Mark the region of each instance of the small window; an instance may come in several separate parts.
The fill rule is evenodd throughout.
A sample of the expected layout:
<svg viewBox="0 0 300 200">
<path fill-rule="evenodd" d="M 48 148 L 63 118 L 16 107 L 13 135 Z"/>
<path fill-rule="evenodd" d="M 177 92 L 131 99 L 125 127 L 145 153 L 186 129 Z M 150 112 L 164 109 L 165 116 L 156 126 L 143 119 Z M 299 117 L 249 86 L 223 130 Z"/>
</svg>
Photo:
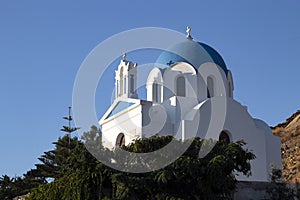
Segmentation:
<svg viewBox="0 0 300 200">
<path fill-rule="evenodd" d="M 126 77 L 124 77 L 124 94 L 126 94 L 126 88 L 127 86 Z"/>
<path fill-rule="evenodd" d="M 159 102 L 159 86 L 157 82 L 154 82 L 152 86 L 152 92 L 153 102 L 157 102 L 155 103 Z"/>
<path fill-rule="evenodd" d="M 185 89 L 186 89 L 185 86 L 185 78 L 183 76 L 179 76 L 176 81 L 176 95 L 179 96 L 184 96 L 186 95 L 185 92 L 186 94 Z"/>
<path fill-rule="evenodd" d="M 214 97 L 214 82 L 212 77 L 208 77 L 207 80 L 207 97 L 209 98 Z"/>
<path fill-rule="evenodd" d="M 134 91 L 134 76 L 132 75 L 130 75 L 130 93 L 133 93 Z"/>
<path fill-rule="evenodd" d="M 123 93 L 123 67 L 121 67 L 120 70 L 120 79 L 119 92 L 120 97 Z"/>
</svg>

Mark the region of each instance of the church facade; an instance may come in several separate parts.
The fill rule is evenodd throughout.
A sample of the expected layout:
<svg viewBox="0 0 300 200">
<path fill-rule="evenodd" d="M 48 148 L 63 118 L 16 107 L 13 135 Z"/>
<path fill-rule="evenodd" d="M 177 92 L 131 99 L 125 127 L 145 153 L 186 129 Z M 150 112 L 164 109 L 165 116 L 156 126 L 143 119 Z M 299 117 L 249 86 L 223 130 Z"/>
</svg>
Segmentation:
<svg viewBox="0 0 300 200">
<path fill-rule="evenodd" d="M 153 135 L 172 135 L 178 139 L 184 140 L 191 137 L 210 138 L 215 140 L 234 141 L 243 140 L 247 143 L 246 147 L 256 155 L 256 159 L 251 162 L 252 177 L 245 177 L 241 175 L 237 176 L 237 180 L 256 181 L 268 181 L 272 164 L 281 169 L 281 151 L 280 138 L 273 135 L 271 130 L 267 124 L 259 119 L 252 118 L 248 112 L 247 107 L 242 105 L 234 99 L 234 85 L 232 73 L 227 67 L 221 55 L 213 48 L 192 38 L 188 28 L 186 41 L 181 42 L 162 52 L 157 60 L 156 65 L 150 72 L 146 82 L 147 100 L 139 99 L 137 93 L 137 79 L 138 65 L 126 59 L 126 55 L 124 55 L 115 73 L 115 100 L 99 122 L 102 128 L 102 141 L 104 146 L 111 148 L 129 144 L 135 139 L 149 137 Z"/>
</svg>

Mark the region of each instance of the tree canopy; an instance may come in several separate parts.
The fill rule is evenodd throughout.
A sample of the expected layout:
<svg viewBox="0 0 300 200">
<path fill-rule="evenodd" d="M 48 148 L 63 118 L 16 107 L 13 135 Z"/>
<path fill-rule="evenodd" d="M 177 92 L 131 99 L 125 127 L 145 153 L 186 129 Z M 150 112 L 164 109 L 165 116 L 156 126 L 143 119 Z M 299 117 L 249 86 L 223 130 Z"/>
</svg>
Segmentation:
<svg viewBox="0 0 300 200">
<path fill-rule="evenodd" d="M 40 170 L 44 177 L 50 177 L 55 179 L 51 182 L 40 186 L 32 190 L 28 199 L 46 200 L 59 199 L 146 199 L 221 199 L 230 198 L 236 186 L 236 182 L 235 174 L 239 173 L 247 176 L 251 174 L 250 161 L 255 158 L 254 154 L 243 148 L 246 143 L 242 141 L 226 144 L 218 141 L 211 152 L 203 158 L 199 158 L 199 151 L 202 146 L 212 141 L 194 138 L 187 151 L 174 162 L 162 169 L 146 173 L 128 173 L 115 170 L 106 166 L 91 155 L 85 147 L 83 142 L 79 140 L 75 137 L 71 139 L 71 145 L 68 147 L 68 136 L 64 136 L 55 143 L 55 149 L 44 153 L 40 159 L 42 163 L 37 165 L 37 169 Z M 161 148 L 174 139 L 178 146 L 184 143 L 176 140 L 171 136 L 153 137 L 146 139 L 139 139 L 127 146 L 122 147 L 124 150 L 137 153 L 144 152 L 151 152 Z M 98 143 L 101 132 L 96 127 L 92 127 L 90 132 L 84 134 L 82 138 L 85 143 L 93 144 L 100 151 L 108 152 L 115 155 L 118 151 L 118 148 L 113 151 L 108 150 L 104 148 Z"/>
</svg>

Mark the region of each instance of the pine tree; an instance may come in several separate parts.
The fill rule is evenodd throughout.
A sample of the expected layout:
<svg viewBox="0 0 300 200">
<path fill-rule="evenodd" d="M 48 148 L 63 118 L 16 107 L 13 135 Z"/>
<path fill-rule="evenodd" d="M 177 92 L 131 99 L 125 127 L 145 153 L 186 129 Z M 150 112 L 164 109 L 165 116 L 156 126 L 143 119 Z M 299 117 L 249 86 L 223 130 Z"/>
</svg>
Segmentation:
<svg viewBox="0 0 300 200">
<path fill-rule="evenodd" d="M 70 161 L 72 159 L 74 163 L 74 158 L 71 158 L 73 154 L 73 150 L 75 149 L 78 144 L 79 146 L 78 140 L 76 137 L 72 138 L 70 134 L 79 129 L 78 127 L 73 127 L 72 128 L 71 123 L 73 119 L 71 115 L 71 107 L 69 107 L 69 113 L 68 117 L 64 117 L 62 118 L 68 120 L 68 126 L 65 126 L 60 130 L 67 133 L 66 135 L 61 138 L 58 139 L 58 141 L 53 143 L 55 145 L 55 149 L 44 153 L 40 158 L 38 158 L 41 162 L 41 164 L 36 164 L 37 169 L 41 171 L 42 175 L 48 178 L 58 178 L 62 176 L 68 169 L 70 167 L 74 167 L 72 162 Z"/>
</svg>

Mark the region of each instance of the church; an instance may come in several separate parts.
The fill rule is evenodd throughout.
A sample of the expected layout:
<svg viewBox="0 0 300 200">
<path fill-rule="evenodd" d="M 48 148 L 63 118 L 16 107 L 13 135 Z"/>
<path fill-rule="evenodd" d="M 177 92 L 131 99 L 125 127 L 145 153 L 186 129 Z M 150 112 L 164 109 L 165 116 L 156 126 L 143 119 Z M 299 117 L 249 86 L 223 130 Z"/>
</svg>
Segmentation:
<svg viewBox="0 0 300 200">
<path fill-rule="evenodd" d="M 247 144 L 246 148 L 252 151 L 257 156 L 251 163 L 251 177 L 245 177 L 240 175 L 236 178 L 241 181 L 269 181 L 271 165 L 281 169 L 281 151 L 280 138 L 273 135 L 271 129 L 264 121 L 252 117 L 247 111 L 247 107 L 234 100 L 234 83 L 232 73 L 228 68 L 220 54 L 209 45 L 194 40 L 190 33 L 191 28 L 187 27 L 186 40 L 177 44 L 162 52 L 157 59 L 154 67 L 149 74 L 145 84 L 147 96 L 146 100 L 139 99 L 137 92 L 137 73 L 139 69 L 137 64 L 128 60 L 125 53 L 115 73 L 115 100 L 99 121 L 102 128 L 102 142 L 105 147 L 112 148 L 128 145 L 136 139 L 150 137 L 154 135 L 171 135 L 178 139 L 183 140 L 193 137 L 198 137 L 207 139 L 222 140 L 228 143 L 232 141 L 244 140 Z"/>
</svg>

